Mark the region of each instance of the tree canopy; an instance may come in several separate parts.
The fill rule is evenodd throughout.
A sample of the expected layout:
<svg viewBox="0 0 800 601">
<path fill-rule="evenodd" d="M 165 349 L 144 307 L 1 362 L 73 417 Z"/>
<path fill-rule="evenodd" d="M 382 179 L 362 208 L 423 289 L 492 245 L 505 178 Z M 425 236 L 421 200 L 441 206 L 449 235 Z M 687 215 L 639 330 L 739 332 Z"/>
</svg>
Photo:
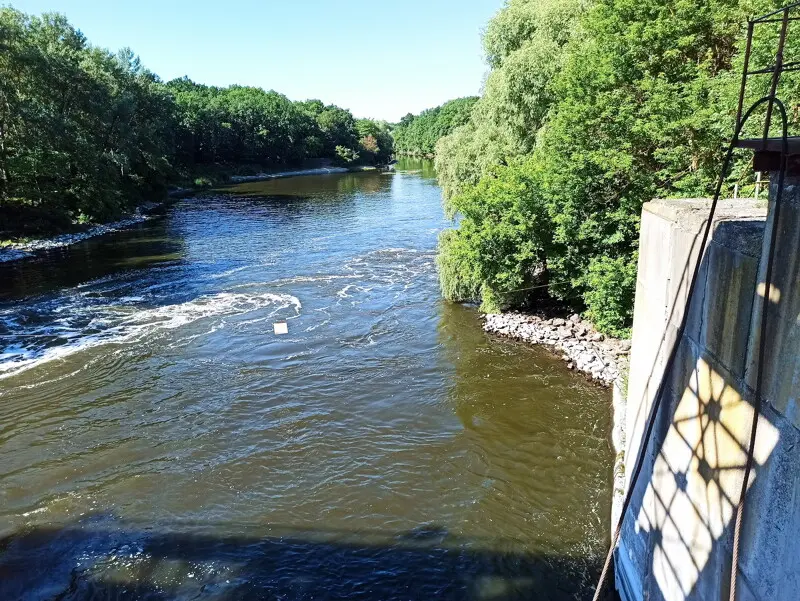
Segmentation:
<svg viewBox="0 0 800 601">
<path fill-rule="evenodd" d="M 32 18 L 9 8 L 1 8 L 0 14 L 0 92 L 0 202 L 5 207 L 13 199 L 23 199 L 42 212 L 57 205 L 62 219 L 69 215 L 76 220 L 103 219 L 115 213 L 118 206 L 162 193 L 172 172 L 170 161 L 173 127 L 176 120 L 176 106 L 155 75 L 144 69 L 131 51 L 124 50 L 116 54 L 90 46 L 83 35 L 58 14 Z"/>
<path fill-rule="evenodd" d="M 253 168 L 297 164 L 308 158 L 328 158 L 343 164 L 388 162 L 394 151 L 387 123 L 356 119 L 348 110 L 316 100 L 294 102 L 278 92 L 242 86 L 223 88 L 202 85 L 183 78 L 165 83 L 145 68 L 129 48 L 116 53 L 94 47 L 61 15 L 30 16 L 11 8 L 0 8 L 0 231 L 15 234 L 70 227 L 73 223 L 108 220 L 146 200 L 161 199 L 170 184 L 187 181 L 213 167 L 219 172 L 247 165 Z"/>
<path fill-rule="evenodd" d="M 639 218 L 642 204 L 656 196 L 710 196 L 726 143 L 732 133 L 741 66 L 741 50 L 748 16 L 771 9 L 775 3 L 767 0 L 726 0 L 719 2 L 648 0 L 510 0 L 485 30 L 484 45 L 492 71 L 469 122 L 437 143 L 437 169 L 449 212 L 461 214 L 460 226 L 442 236 L 440 247 L 442 289 L 449 298 L 480 300 L 488 311 L 524 302 L 519 291 L 546 282 L 553 296 L 583 307 L 599 327 L 613 334 L 625 335 L 632 319 Z M 750 181 L 747 160 L 741 157 L 730 174 L 728 187 Z M 784 97 L 797 99 L 797 77 L 786 79 Z M 769 65 L 768 39 L 753 54 Z M 514 199 L 508 195 L 509 185 L 519 190 Z"/>
<path fill-rule="evenodd" d="M 398 154 L 417 156 L 432 156 L 437 142 L 456 128 L 468 122 L 473 108 L 478 99 L 474 97 L 466 97 L 450 101 L 438 107 L 426 110 L 417 116 L 408 113 L 395 128 L 392 133 L 394 137 L 396 150 Z"/>
</svg>

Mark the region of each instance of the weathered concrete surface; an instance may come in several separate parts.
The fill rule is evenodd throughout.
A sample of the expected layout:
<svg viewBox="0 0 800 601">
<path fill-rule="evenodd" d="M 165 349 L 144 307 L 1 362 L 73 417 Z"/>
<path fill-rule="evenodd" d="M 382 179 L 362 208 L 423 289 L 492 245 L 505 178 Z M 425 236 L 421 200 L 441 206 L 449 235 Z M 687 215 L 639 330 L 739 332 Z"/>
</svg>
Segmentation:
<svg viewBox="0 0 800 601">
<path fill-rule="evenodd" d="M 623 533 L 617 553 L 617 584 L 623 599 L 727 599 L 734 514 L 739 497 L 753 412 L 752 403 L 758 332 L 767 250 L 763 235 L 766 210 L 747 200 L 720 202 L 708 247 L 699 249 L 709 202 L 673 200 L 648 202 L 643 213 L 626 422 L 626 491 L 648 415 L 658 391 L 662 400 L 643 469 L 623 523 Z M 790 187 L 780 225 L 781 236 L 776 245 L 776 288 L 770 308 L 770 350 L 765 360 L 765 408 L 761 414 L 740 556 L 740 599 L 800 599 L 800 474 L 797 396 L 800 382 L 800 260 L 800 187 Z M 701 261 L 700 278 L 688 308 L 689 280 L 699 256 Z M 674 344 L 677 355 L 669 374 L 663 373 Z M 686 330 L 681 340 L 676 340 L 683 316 L 688 309 Z"/>
<path fill-rule="evenodd" d="M 800 391 L 800 324 L 798 320 L 800 307 L 800 178 L 787 178 L 783 193 L 776 245 L 776 250 L 787 250 L 778 254 L 774 263 L 772 285 L 768 295 L 761 284 L 759 289 L 750 337 L 753 341 L 747 360 L 747 384 L 754 388 L 756 375 L 758 338 L 762 307 L 765 298 L 769 298 L 770 302 L 763 381 L 764 396 L 778 411 L 787 416 L 796 427 L 800 428 L 800 407 L 797 402 Z M 770 213 L 767 219 L 767 232 L 771 229 L 775 215 L 774 202 L 777 194 L 776 183 L 770 186 Z M 766 275 L 766 261 L 762 261 L 758 274 L 759 282 L 764 282 Z M 772 178 L 773 182 L 777 181 L 777 176 Z"/>
<path fill-rule="evenodd" d="M 645 422 L 685 310 L 689 284 L 700 251 L 699 247 L 710 204 L 708 200 L 656 200 L 645 204 L 642 215 L 633 336 L 628 390 L 626 455 L 630 462 L 637 454 Z M 701 267 L 700 280 L 725 289 L 727 298 L 734 289 L 742 289 L 743 296 L 755 284 L 746 278 L 757 269 L 765 212 L 752 201 L 720 201 L 717 210 L 708 255 L 721 260 L 729 259 L 742 267 L 741 271 L 708 274 L 707 261 Z M 704 318 L 710 308 L 697 309 L 706 296 L 705 290 L 699 290 L 695 297 L 695 304 L 687 333 L 699 342 L 709 327 L 724 327 L 725 319 L 715 320 L 713 324 Z M 750 328 L 748 314 L 745 332 Z M 626 476 L 626 485 L 630 476 L 629 470 Z M 718 300 L 725 305 L 725 297 Z"/>
</svg>

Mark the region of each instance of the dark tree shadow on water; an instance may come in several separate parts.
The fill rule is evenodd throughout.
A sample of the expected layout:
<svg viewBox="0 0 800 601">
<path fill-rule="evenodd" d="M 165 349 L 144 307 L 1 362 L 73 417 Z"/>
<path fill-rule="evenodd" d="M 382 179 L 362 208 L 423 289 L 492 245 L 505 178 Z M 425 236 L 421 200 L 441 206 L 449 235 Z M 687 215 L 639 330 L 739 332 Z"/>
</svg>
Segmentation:
<svg viewBox="0 0 800 601">
<path fill-rule="evenodd" d="M 337 599 L 390 600 L 416 600 L 449 599 L 508 601 L 518 599 L 558 600 L 591 598 L 591 590 L 586 587 L 587 560 L 486 549 L 503 547 L 503 541 L 458 540 L 433 527 L 394 535 L 377 533 L 329 532 L 285 529 L 263 537 L 212 535 L 195 532 L 164 532 L 148 527 L 129 527 L 104 517 L 57 528 L 38 527 L 0 541 L 0 599 L 56 599 L 60 601 L 97 600 L 134 600 L 159 601 L 176 599 L 231 600 L 330 600 Z M 595 574 L 599 566 L 592 562 L 588 573 Z"/>
</svg>

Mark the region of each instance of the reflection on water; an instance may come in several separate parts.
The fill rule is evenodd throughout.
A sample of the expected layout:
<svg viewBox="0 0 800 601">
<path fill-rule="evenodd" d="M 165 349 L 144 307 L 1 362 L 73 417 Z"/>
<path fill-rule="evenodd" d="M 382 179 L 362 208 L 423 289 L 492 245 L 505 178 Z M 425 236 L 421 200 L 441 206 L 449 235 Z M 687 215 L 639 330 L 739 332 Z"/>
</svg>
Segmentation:
<svg viewBox="0 0 800 601">
<path fill-rule="evenodd" d="M 0 269 L 0 536 L 0 598 L 61 599 L 291 599 L 570 598 L 593 578 L 608 530 L 611 473 L 608 397 L 540 350 L 486 337 L 474 310 L 441 301 L 433 262 L 436 236 L 444 226 L 436 181 L 418 174 L 374 172 L 251 183 L 177 204 L 164 219 Z M 290 335 L 274 337 L 272 322 L 286 319 Z"/>
<path fill-rule="evenodd" d="M 391 187 L 391 179 L 386 177 L 380 172 L 369 172 L 365 173 L 348 173 L 327 175 L 323 178 L 317 177 L 307 177 L 281 178 L 269 181 L 257 181 L 240 184 L 223 188 L 222 191 L 234 191 L 238 197 L 263 197 L 267 195 L 271 198 L 310 198 L 326 200 L 336 199 L 343 196 L 348 198 L 352 193 L 371 194 L 384 193 L 389 191 Z"/>
<path fill-rule="evenodd" d="M 433 161 L 414 157 L 400 157 L 395 166 L 398 171 L 405 172 L 415 173 L 426 179 L 436 179 L 436 174 Z"/>
</svg>

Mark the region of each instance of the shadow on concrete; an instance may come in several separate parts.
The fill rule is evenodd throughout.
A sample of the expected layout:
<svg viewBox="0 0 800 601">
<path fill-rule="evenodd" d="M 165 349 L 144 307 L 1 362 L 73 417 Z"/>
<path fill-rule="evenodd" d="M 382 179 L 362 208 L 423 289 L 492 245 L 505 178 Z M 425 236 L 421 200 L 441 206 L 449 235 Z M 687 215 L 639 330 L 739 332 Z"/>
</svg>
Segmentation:
<svg viewBox="0 0 800 601">
<path fill-rule="evenodd" d="M 702 256 L 696 290 L 691 297 L 685 332 L 678 340 L 677 336 L 700 241 L 698 236 L 690 247 L 678 279 L 667 286 L 673 293 L 667 305 L 664 333 L 656 347 L 645 349 L 652 366 L 647 376 L 630 387 L 640 393 L 627 401 L 636 405 L 633 428 L 636 436 L 641 436 L 644 410 L 649 412 L 654 395 L 662 398 L 640 476 L 623 522 L 622 544 L 616 553 L 618 582 L 631 599 L 667 600 L 728 598 L 733 528 L 743 480 L 753 416 L 753 393 L 757 332 L 763 296 L 758 296 L 761 273 L 759 269 L 764 222 L 740 220 L 715 223 L 713 237 Z M 783 427 L 778 414 L 768 403 L 763 403 L 749 491 L 743 545 L 744 557 L 754 542 L 756 523 L 778 509 L 765 507 L 775 480 L 763 472 L 775 472 L 774 457 L 783 457 L 797 442 L 797 433 Z M 670 352 L 676 356 L 660 382 Z M 628 470 L 632 469 L 635 457 L 628 457 Z M 769 316 L 777 313 L 773 298 Z M 636 317 L 647 323 L 645 312 Z M 762 515 L 753 515 L 756 506 Z M 632 372 L 631 381 L 640 376 Z"/>
<path fill-rule="evenodd" d="M 580 575 L 585 568 L 585 560 L 529 554 L 515 550 L 513 541 L 460 540 L 433 526 L 395 535 L 375 532 L 344 532 L 270 528 L 267 536 L 208 534 L 209 526 L 182 527 L 181 531 L 165 531 L 151 527 L 135 527 L 102 515 L 62 527 L 36 528 L 0 541 L 0 599 L 116 600 L 161 601 L 171 599 L 256 600 L 299 599 L 429 600 L 444 599 L 505 601 L 520 599 L 553 600 L 581 599 L 591 595 Z"/>
</svg>

